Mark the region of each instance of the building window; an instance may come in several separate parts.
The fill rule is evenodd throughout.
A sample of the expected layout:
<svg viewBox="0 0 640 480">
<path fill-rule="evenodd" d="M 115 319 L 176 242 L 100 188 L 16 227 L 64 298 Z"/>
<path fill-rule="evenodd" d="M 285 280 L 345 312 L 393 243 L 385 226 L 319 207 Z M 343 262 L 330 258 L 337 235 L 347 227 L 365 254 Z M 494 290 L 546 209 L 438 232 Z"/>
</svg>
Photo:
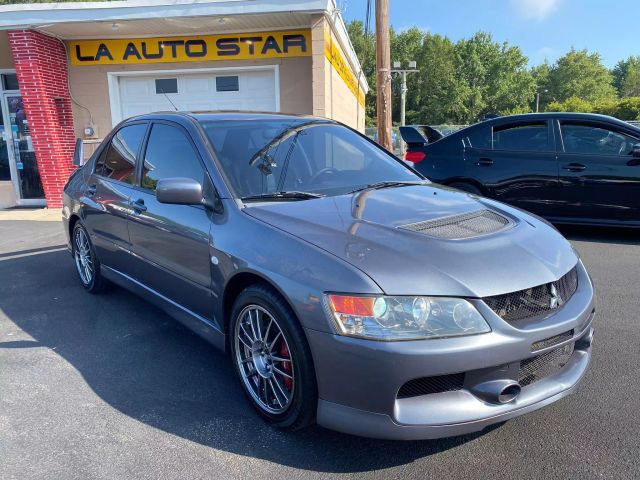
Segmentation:
<svg viewBox="0 0 640 480">
<path fill-rule="evenodd" d="M 3 90 L 19 90 L 18 80 L 16 74 L 3 74 L 1 80 L 2 80 L 1 85 Z"/>
<path fill-rule="evenodd" d="M 155 79 L 156 94 L 173 94 L 178 93 L 178 89 L 177 78 L 170 78 L 168 79 Z"/>
<path fill-rule="evenodd" d="M 220 92 L 227 91 L 239 91 L 239 81 L 238 76 L 217 76 L 216 79 L 216 91 Z"/>
</svg>

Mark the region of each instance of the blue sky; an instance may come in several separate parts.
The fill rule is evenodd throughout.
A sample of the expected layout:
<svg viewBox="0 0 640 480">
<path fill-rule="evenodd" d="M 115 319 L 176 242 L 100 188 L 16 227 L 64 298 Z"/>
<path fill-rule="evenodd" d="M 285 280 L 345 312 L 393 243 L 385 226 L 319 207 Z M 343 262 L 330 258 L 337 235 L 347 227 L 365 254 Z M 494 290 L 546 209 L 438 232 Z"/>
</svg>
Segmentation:
<svg viewBox="0 0 640 480">
<path fill-rule="evenodd" d="M 551 62 L 569 50 L 572 46 L 578 49 L 586 48 L 600 53 L 606 66 L 613 67 L 618 61 L 632 55 L 640 55 L 640 0 L 410 0 L 390 0 L 390 23 L 398 31 L 414 26 L 449 37 L 454 40 L 467 37 L 479 30 L 491 32 L 496 41 L 507 41 L 511 44 L 520 46 L 532 65 L 542 63 L 546 58 Z M 364 20 L 367 0 L 338 0 L 346 20 L 359 19 Z M 376 25 L 372 16 L 372 28 Z"/>
</svg>

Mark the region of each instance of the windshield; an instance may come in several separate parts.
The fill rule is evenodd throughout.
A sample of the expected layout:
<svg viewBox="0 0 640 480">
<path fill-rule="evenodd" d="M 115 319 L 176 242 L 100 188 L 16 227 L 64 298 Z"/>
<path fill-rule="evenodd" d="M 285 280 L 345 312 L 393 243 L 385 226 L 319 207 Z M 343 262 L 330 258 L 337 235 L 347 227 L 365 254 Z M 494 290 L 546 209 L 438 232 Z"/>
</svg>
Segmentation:
<svg viewBox="0 0 640 480">
<path fill-rule="evenodd" d="M 328 121 L 301 119 L 273 120 L 207 121 L 201 122 L 214 148 L 223 170 L 239 197 L 244 198 L 286 192 L 306 193 L 330 196 L 344 194 L 374 183 L 392 181 L 404 182 L 421 181 L 420 177 L 381 149 L 347 128 Z"/>
</svg>

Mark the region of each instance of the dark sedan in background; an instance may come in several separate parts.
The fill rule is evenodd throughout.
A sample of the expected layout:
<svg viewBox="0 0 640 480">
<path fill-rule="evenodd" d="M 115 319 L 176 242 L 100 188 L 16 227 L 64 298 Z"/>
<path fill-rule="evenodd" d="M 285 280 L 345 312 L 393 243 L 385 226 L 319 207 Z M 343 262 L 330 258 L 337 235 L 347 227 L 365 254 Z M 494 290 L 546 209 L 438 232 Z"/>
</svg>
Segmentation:
<svg viewBox="0 0 640 480">
<path fill-rule="evenodd" d="M 401 127 L 402 136 L 407 145 L 405 159 L 412 162 L 418 171 L 433 181 L 499 200 L 535 213 L 557 223 L 571 223 L 632 226 L 640 227 L 640 129 L 620 120 L 602 115 L 572 113 L 543 113 L 500 117 L 479 123 L 442 138 L 426 135 L 423 127 Z"/>
</svg>

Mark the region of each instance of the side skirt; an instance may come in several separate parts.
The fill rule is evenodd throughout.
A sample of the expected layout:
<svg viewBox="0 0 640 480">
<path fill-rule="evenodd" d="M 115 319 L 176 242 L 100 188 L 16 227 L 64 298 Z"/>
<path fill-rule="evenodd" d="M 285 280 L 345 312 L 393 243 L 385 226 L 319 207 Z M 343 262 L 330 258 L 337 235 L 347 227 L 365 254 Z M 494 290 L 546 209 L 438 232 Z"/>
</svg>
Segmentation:
<svg viewBox="0 0 640 480">
<path fill-rule="evenodd" d="M 107 266 L 101 265 L 101 272 L 104 277 L 125 289 L 130 291 L 158 307 L 197 334 L 219 349 L 225 352 L 226 342 L 224 333 L 220 331 L 214 323 L 175 302 L 129 276 Z"/>
</svg>

